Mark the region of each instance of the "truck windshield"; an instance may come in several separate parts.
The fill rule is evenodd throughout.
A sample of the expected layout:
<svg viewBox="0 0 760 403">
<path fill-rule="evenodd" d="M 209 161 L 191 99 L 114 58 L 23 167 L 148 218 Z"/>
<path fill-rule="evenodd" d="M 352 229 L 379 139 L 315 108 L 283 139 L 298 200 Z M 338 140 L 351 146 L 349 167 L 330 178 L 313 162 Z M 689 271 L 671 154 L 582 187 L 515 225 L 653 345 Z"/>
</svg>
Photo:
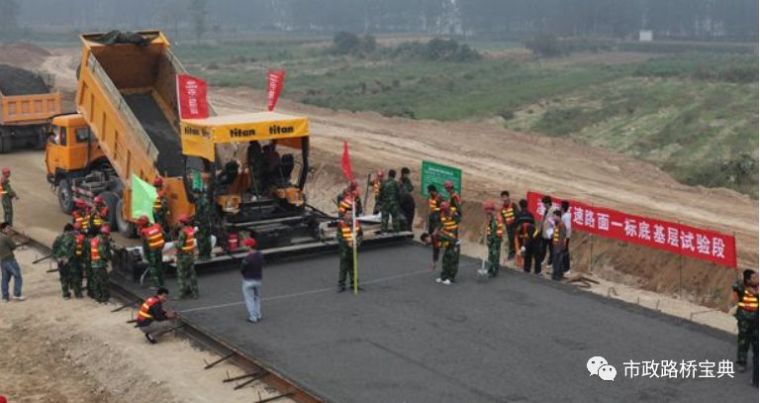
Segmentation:
<svg viewBox="0 0 760 403">
<path fill-rule="evenodd" d="M 85 127 L 81 128 L 77 128 L 75 132 L 76 134 L 76 141 L 79 143 L 84 143 L 89 141 L 90 139 L 90 135 L 91 135 L 89 127 Z"/>
</svg>

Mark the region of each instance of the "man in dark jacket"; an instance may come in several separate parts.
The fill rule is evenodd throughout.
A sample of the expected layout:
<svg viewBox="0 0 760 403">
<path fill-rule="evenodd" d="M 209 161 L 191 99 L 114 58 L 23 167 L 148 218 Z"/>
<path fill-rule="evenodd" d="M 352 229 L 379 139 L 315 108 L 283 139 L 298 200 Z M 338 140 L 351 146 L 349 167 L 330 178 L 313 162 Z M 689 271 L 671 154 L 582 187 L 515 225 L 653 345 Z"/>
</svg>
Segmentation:
<svg viewBox="0 0 760 403">
<path fill-rule="evenodd" d="M 173 323 L 172 319 L 176 318 L 176 313 L 171 310 L 164 310 L 163 305 L 168 299 L 169 289 L 162 287 L 157 290 L 157 294 L 147 299 L 141 306 L 137 316 L 137 327 L 144 333 L 147 340 L 153 344 L 157 343 L 156 337 L 171 329 Z"/>
<path fill-rule="evenodd" d="M 413 196 L 414 186 L 410 178 L 409 179 L 410 171 L 408 167 L 404 167 L 401 169 L 400 188 L 400 207 L 406 219 L 406 225 L 404 230 L 411 230 L 415 214 L 415 201 Z"/>
<path fill-rule="evenodd" d="M 257 244 L 255 239 L 251 238 L 247 238 L 242 242 L 250 251 L 243 259 L 241 263 L 241 273 L 243 277 L 242 286 L 242 290 L 249 316 L 247 320 L 252 323 L 256 323 L 261 320 L 261 294 L 260 290 L 262 282 L 262 271 L 264 263 L 264 258 L 262 253 L 256 249 Z"/>
</svg>

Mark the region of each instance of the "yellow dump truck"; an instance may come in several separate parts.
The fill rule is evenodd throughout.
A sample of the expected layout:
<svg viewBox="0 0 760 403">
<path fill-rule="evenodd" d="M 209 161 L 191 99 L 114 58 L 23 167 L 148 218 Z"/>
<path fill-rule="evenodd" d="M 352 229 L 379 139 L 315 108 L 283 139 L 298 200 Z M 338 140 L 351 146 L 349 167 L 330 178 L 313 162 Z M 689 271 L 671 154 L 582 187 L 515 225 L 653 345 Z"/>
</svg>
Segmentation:
<svg viewBox="0 0 760 403">
<path fill-rule="evenodd" d="M 215 208 L 212 228 L 218 239 L 235 229 L 253 232 L 263 245 L 289 245 L 297 242 L 298 232 L 316 237 L 318 226 L 316 213 L 307 209 L 303 194 L 308 168 L 308 122 L 307 118 L 266 112 L 217 117 L 212 109 L 209 118 L 180 122 L 177 110 L 176 75 L 186 71 L 171 51 L 169 42 L 160 31 L 145 31 L 120 37 L 109 34 L 87 34 L 80 36 L 83 44 L 76 99 L 77 114 L 56 116 L 52 121 L 52 132 L 46 150 L 47 181 L 56 186 L 61 209 L 70 213 L 74 198 L 90 199 L 100 194 L 111 208 L 111 221 L 124 235 L 133 235 L 136 217 L 131 217 L 130 192 L 132 174 L 150 183 L 159 175 L 163 178 L 168 197 L 172 224 L 182 214 L 193 214 L 196 198 L 204 195 Z M 203 177 L 205 192 L 196 192 L 193 186 L 193 177 Z"/>
<path fill-rule="evenodd" d="M 50 92 L 50 87 L 39 75 L 7 65 L 0 65 L 0 153 L 7 153 L 19 148 L 30 148 L 41 149 L 45 147 L 47 135 L 49 119 L 53 116 L 61 113 L 61 97 L 59 92 Z"/>
</svg>

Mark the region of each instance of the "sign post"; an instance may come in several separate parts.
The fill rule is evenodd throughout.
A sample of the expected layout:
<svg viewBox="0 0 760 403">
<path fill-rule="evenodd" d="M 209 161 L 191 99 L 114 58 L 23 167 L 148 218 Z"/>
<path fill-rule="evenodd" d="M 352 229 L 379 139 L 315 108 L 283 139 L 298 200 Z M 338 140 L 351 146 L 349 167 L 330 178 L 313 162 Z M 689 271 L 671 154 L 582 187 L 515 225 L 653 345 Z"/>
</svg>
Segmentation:
<svg viewBox="0 0 760 403">
<path fill-rule="evenodd" d="M 454 188 L 458 194 L 462 195 L 462 170 L 458 168 L 444 165 L 429 161 L 423 160 L 421 170 L 421 193 L 425 198 L 429 197 L 427 189 L 430 184 L 435 185 L 442 197 L 447 198 L 448 196 L 447 192 L 443 192 L 443 185 L 445 181 L 449 180 L 453 182 Z"/>
</svg>

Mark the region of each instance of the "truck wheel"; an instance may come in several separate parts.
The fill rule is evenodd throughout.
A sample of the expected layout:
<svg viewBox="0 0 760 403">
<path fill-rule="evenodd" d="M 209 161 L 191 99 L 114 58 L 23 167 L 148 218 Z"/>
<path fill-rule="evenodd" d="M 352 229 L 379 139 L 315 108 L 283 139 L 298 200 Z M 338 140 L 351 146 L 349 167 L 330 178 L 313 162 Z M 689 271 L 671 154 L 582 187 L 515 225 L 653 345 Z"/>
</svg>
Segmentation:
<svg viewBox="0 0 760 403">
<path fill-rule="evenodd" d="M 117 227 L 120 233 L 124 236 L 128 238 L 132 238 L 136 237 L 135 225 L 125 219 L 122 214 L 123 208 L 123 199 L 119 197 L 116 207 L 115 212 Z"/>
<path fill-rule="evenodd" d="M 37 140 L 36 147 L 34 147 L 34 149 L 39 150 L 44 150 L 46 147 L 46 145 L 48 137 L 44 130 L 39 130 L 41 131 L 37 133 Z"/>
<path fill-rule="evenodd" d="M 120 199 L 115 193 L 111 192 L 103 192 L 99 194 L 103 198 L 105 203 L 108 208 L 109 213 L 106 220 L 111 228 L 115 228 L 118 226 L 117 217 L 121 212 L 116 208 Z"/>
<path fill-rule="evenodd" d="M 8 153 L 12 152 L 13 148 L 12 136 L 8 135 L 4 135 L 0 130 L 0 154 Z"/>
<path fill-rule="evenodd" d="M 57 189 L 57 194 L 59 205 L 62 211 L 67 214 L 71 214 L 74 206 L 73 193 L 70 185 L 68 179 L 63 179 L 59 181 Z"/>
</svg>

